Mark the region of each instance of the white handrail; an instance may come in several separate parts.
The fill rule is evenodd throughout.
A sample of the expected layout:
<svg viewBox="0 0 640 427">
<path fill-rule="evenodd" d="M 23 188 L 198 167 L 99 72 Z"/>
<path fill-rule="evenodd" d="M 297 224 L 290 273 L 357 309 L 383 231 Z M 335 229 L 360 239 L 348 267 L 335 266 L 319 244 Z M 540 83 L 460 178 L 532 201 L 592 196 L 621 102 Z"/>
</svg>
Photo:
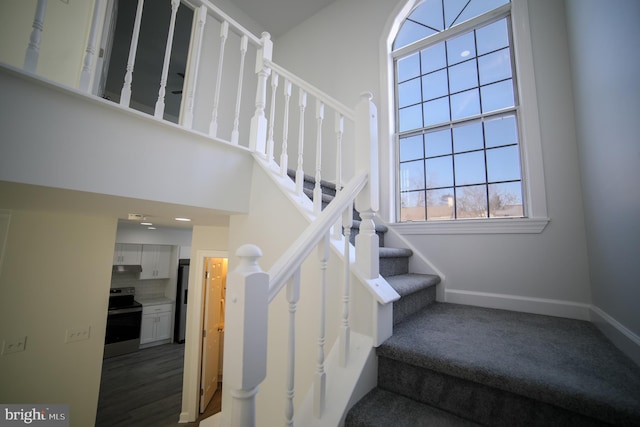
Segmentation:
<svg viewBox="0 0 640 427">
<path fill-rule="evenodd" d="M 350 207 L 352 202 L 367 183 L 368 175 L 364 173 L 353 178 L 317 218 L 298 238 L 280 258 L 274 264 L 269 271 L 270 282 L 269 291 L 269 303 L 275 298 L 285 285 L 287 281 L 318 244 L 346 209 Z"/>
<path fill-rule="evenodd" d="M 256 46 L 262 46 L 261 38 L 255 35 L 245 28 L 215 5 L 208 0 L 201 0 L 202 4 L 205 6 L 224 22 L 224 21 L 228 22 L 231 27 L 236 30 L 237 33 L 241 35 L 246 35 L 251 43 Z"/>
<path fill-rule="evenodd" d="M 327 106 L 339 112 L 347 118 L 354 122 L 355 118 L 355 114 L 354 110 L 346 106 L 309 83 L 302 79 L 280 66 L 270 61 L 266 61 L 266 65 L 276 72 L 281 77 L 292 83 L 298 87 L 304 90 L 307 94 L 311 95 L 315 98 L 321 100 Z"/>
</svg>

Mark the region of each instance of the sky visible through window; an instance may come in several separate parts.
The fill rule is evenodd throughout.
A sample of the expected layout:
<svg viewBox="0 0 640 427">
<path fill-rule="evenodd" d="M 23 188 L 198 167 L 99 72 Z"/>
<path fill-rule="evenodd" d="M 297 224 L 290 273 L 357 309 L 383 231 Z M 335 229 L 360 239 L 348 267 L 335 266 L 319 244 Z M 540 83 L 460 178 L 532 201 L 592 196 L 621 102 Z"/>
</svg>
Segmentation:
<svg viewBox="0 0 640 427">
<path fill-rule="evenodd" d="M 517 98 L 513 70 L 508 13 L 434 42 L 424 44 L 396 60 L 397 125 L 399 137 L 400 219 L 406 221 L 523 216 L 519 137 L 517 125 Z M 448 29 L 509 2 L 501 0 L 432 0 L 422 3 L 407 19 L 401 28 L 395 41 L 395 47 L 399 48 Z"/>
</svg>

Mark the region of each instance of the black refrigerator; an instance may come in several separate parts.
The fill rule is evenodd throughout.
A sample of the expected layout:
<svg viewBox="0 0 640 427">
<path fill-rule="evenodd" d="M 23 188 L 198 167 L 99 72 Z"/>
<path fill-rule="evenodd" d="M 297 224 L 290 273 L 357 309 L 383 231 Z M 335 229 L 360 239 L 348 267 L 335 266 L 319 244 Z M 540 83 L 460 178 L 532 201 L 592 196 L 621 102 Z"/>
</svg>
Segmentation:
<svg viewBox="0 0 640 427">
<path fill-rule="evenodd" d="M 180 343 L 185 343 L 185 333 L 186 321 L 189 273 L 190 259 L 180 259 L 178 267 L 176 304 L 175 319 L 174 341 Z"/>
</svg>

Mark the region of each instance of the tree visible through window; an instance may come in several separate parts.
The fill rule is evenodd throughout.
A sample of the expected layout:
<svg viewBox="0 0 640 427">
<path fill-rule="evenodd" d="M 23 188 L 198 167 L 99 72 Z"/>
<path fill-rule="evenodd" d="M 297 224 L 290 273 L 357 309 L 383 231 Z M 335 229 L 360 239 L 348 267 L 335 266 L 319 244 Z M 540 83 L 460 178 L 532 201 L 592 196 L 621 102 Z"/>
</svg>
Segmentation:
<svg viewBox="0 0 640 427">
<path fill-rule="evenodd" d="M 508 0 L 427 0 L 419 5 L 405 20 L 394 42 L 396 97 L 396 120 L 399 168 L 400 221 L 407 221 L 507 217 L 523 217 L 524 213 L 518 119 L 518 97 L 512 47 L 510 4 Z"/>
</svg>

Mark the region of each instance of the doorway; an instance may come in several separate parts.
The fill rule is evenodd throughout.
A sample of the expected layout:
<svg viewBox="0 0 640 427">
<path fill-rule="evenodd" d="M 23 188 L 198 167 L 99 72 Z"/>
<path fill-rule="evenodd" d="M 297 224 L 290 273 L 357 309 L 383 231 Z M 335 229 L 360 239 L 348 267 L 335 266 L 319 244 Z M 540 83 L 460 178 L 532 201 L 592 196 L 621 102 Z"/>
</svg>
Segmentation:
<svg viewBox="0 0 640 427">
<path fill-rule="evenodd" d="M 182 411 L 179 418 L 181 423 L 193 422 L 208 415 L 207 407 L 201 408 L 201 404 L 202 374 L 204 346 L 203 335 L 205 319 L 210 316 L 205 316 L 206 276 L 208 259 L 221 259 L 228 260 L 228 253 L 224 251 L 201 249 L 192 253 L 191 262 L 191 272 L 189 282 L 189 307 L 187 313 L 184 367 L 182 394 Z M 220 342 L 220 353 L 223 349 L 224 325 L 222 324 L 223 332 L 219 334 Z M 222 294 L 218 300 L 219 309 L 223 309 Z M 226 274 L 228 270 L 224 269 L 224 283 L 226 288 Z M 216 331 L 211 334 L 217 333 L 217 325 L 211 327 Z M 218 364 L 222 366 L 222 360 L 220 356 Z M 220 383 L 216 381 L 218 388 Z M 220 389 L 215 393 L 221 393 Z M 204 409 L 204 414 L 200 415 Z"/>
<path fill-rule="evenodd" d="M 228 259 L 209 257 L 204 260 L 203 289 L 204 312 L 203 325 L 201 367 L 201 386 L 199 412 L 204 413 L 210 404 L 217 406 L 216 402 L 212 403 L 213 397 L 221 387 L 222 377 L 222 360 L 224 340 L 224 325 L 226 284 Z"/>
</svg>

